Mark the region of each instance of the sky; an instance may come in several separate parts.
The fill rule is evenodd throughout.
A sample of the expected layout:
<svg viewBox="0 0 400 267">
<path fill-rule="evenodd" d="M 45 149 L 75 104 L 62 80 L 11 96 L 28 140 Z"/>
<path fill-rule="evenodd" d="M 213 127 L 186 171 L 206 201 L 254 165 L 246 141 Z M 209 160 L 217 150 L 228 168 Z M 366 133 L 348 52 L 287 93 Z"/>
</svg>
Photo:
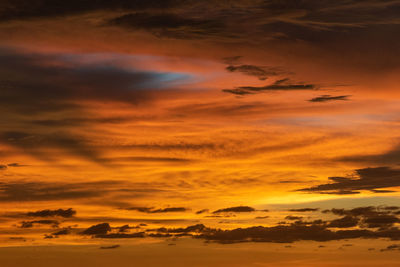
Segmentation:
<svg viewBox="0 0 400 267">
<path fill-rule="evenodd" d="M 188 266 L 398 266 L 400 261 L 400 93 L 399 89 L 400 75 L 400 0 L 201 0 L 115 0 L 111 1 L 99 0 L 2 0 L 0 6 L 0 265 L 6 267 L 17 266 Z"/>
</svg>

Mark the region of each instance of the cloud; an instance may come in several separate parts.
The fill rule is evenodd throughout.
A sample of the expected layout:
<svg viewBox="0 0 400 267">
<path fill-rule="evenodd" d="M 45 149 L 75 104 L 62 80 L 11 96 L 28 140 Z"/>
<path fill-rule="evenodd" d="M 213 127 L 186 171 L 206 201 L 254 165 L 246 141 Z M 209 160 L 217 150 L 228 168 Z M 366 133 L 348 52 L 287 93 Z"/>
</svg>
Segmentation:
<svg viewBox="0 0 400 267">
<path fill-rule="evenodd" d="M 304 217 L 297 216 L 293 216 L 289 215 L 290 216 L 286 216 L 285 219 L 290 220 L 300 220 Z"/>
<path fill-rule="evenodd" d="M 314 212 L 320 210 L 317 208 L 300 208 L 298 209 L 289 209 L 289 211 L 296 212 Z"/>
<path fill-rule="evenodd" d="M 329 210 L 324 210 L 323 213 L 332 213 L 341 216 L 345 216 L 343 218 L 331 221 L 330 226 L 335 227 L 340 227 L 340 225 L 344 225 L 345 227 L 349 227 L 356 226 L 358 223 L 361 227 L 374 228 L 387 228 L 393 226 L 393 224 L 400 222 L 395 209 L 386 209 L 383 207 L 366 206 L 368 207 L 360 207 L 348 210 L 344 209 L 338 209 L 334 208 Z M 350 225 L 352 226 L 345 226 Z"/>
<path fill-rule="evenodd" d="M 224 89 L 221 91 L 228 93 L 239 95 L 243 95 L 252 94 L 265 91 L 290 91 L 295 90 L 293 91 L 300 90 L 314 90 L 318 89 L 318 85 L 312 84 L 292 83 L 289 79 L 280 79 L 282 80 L 278 80 L 273 83 L 269 85 L 257 87 L 253 86 L 245 86 L 237 87 L 233 89 Z"/>
<path fill-rule="evenodd" d="M 361 163 L 371 165 L 383 165 L 381 164 L 388 165 L 396 165 L 399 163 L 400 153 L 400 145 L 396 145 L 396 146 L 389 150 L 383 153 L 366 155 L 365 154 L 359 155 L 353 155 L 349 156 L 339 157 L 334 160 L 337 160 L 343 162 L 348 162 Z"/>
<path fill-rule="evenodd" d="M 54 153 L 48 152 L 57 149 L 104 165 L 111 164 L 102 157 L 101 152 L 85 134 L 76 130 L 78 126 L 96 123 L 115 123 L 128 118 L 112 117 L 91 112 L 86 103 L 116 104 L 116 102 L 131 105 L 148 104 L 156 97 L 166 94 L 172 90 L 172 82 L 175 87 L 177 81 L 186 80 L 188 75 L 179 73 L 157 72 L 138 70 L 120 63 L 124 60 L 119 54 L 108 54 L 108 59 L 101 59 L 102 55 L 68 54 L 49 54 L 29 53 L 0 47 L 0 71 L 2 75 L 0 82 L 0 111 L 3 115 L 0 120 L 3 126 L 0 132 L 0 144 L 12 147 L 22 152 L 46 161 L 58 160 Z"/>
<path fill-rule="evenodd" d="M 118 233 L 100 234 L 96 234 L 95 237 L 98 238 L 115 239 L 133 238 L 143 238 L 145 237 L 145 233 L 143 232 L 139 232 L 135 233 L 128 234 L 124 233 Z"/>
<path fill-rule="evenodd" d="M 0 170 L 6 170 L 7 169 L 7 165 L 0 164 Z"/>
<path fill-rule="evenodd" d="M 400 186 L 400 170 L 387 167 L 377 167 L 375 168 L 369 168 L 359 169 L 355 171 L 356 178 L 342 177 L 328 177 L 333 183 L 323 184 L 307 188 L 300 189 L 296 191 L 299 191 L 313 193 L 318 193 L 325 194 L 323 193 L 334 194 L 355 194 L 360 193 L 359 191 L 363 190 L 367 190 L 371 191 L 382 188 L 387 188 Z"/>
<path fill-rule="evenodd" d="M 49 210 L 49 209 L 37 211 L 35 212 L 30 212 L 26 213 L 27 216 L 34 217 L 51 217 L 58 216 L 66 218 L 69 218 L 75 215 L 76 213 L 76 211 L 74 209 L 70 208 L 69 209 L 65 209 Z"/>
<path fill-rule="evenodd" d="M 95 225 L 94 225 L 88 228 L 82 232 L 80 233 L 83 235 L 106 235 L 111 229 L 110 225 L 107 223 L 103 223 Z"/>
<path fill-rule="evenodd" d="M 184 207 L 174 207 L 162 208 L 156 209 L 152 207 L 129 207 L 131 208 L 126 208 L 126 210 L 131 210 L 146 213 L 161 213 L 180 212 L 184 212 L 188 211 L 188 209 Z"/>
<path fill-rule="evenodd" d="M 252 212 L 257 211 L 253 208 L 248 206 L 235 206 L 237 207 L 232 207 L 221 209 L 220 209 L 213 211 L 213 215 L 214 214 L 229 212 L 239 212 L 237 213 L 246 212 Z"/>
<path fill-rule="evenodd" d="M 0 21 L 20 19 L 41 18 L 73 15 L 93 11 L 102 10 L 118 10 L 122 9 L 133 10 L 154 9 L 174 7 L 178 5 L 180 1 L 172 0 L 156 1 L 158 0 L 149 0 L 144 2 L 139 0 L 128 1 L 124 0 L 115 0 L 110 2 L 105 0 L 95 1 L 85 1 L 85 4 L 78 0 L 70 0 L 67 4 L 63 1 L 59 0 L 48 1 L 44 0 L 23 0 L 19 1 L 5 0 L 0 7 Z"/>
<path fill-rule="evenodd" d="M 382 252 L 387 251 L 391 251 L 400 250 L 400 244 L 392 244 L 394 245 L 390 245 L 385 248 L 380 250 Z"/>
<path fill-rule="evenodd" d="M 222 31 L 223 25 L 221 21 L 197 17 L 193 18 L 177 14 L 164 12 L 158 13 L 137 12 L 135 13 L 126 14 L 108 21 L 109 26 L 110 25 L 118 26 L 130 29 L 142 30 L 146 30 L 159 37 L 164 37 L 180 39 L 190 39 L 208 37 L 217 34 Z"/>
<path fill-rule="evenodd" d="M 243 65 L 230 65 L 226 67 L 226 70 L 230 72 L 239 72 L 249 76 L 254 76 L 258 78 L 260 80 L 265 80 L 269 77 L 271 76 L 275 76 L 285 73 L 280 68 L 276 67 L 270 67 L 251 65 L 245 64 Z"/>
<path fill-rule="evenodd" d="M 68 228 L 64 229 L 63 229 L 59 231 L 52 233 L 51 235 L 55 236 L 66 235 L 70 234 L 70 229 Z"/>
<path fill-rule="evenodd" d="M 11 163 L 6 165 L 9 167 L 24 167 L 28 165 L 24 165 L 17 163 Z"/>
<path fill-rule="evenodd" d="M 21 222 L 19 227 L 22 228 L 31 228 L 35 225 L 51 225 L 53 227 L 58 227 L 60 223 L 58 221 L 54 220 L 34 220 L 32 221 L 23 221 Z"/>
<path fill-rule="evenodd" d="M 118 248 L 121 246 L 119 245 L 113 245 L 109 246 L 103 246 L 99 248 L 101 249 L 113 249 Z"/>
<path fill-rule="evenodd" d="M 328 225 L 328 227 L 341 228 L 345 228 L 354 227 L 358 225 L 359 220 L 357 217 L 353 217 L 348 215 L 344 217 L 339 219 L 332 220 Z"/>
<path fill-rule="evenodd" d="M 197 211 L 196 214 L 201 214 L 209 212 L 209 209 L 204 209 Z"/>
<path fill-rule="evenodd" d="M 349 100 L 350 95 L 333 96 L 329 95 L 321 95 L 321 96 L 313 98 L 307 101 L 312 102 L 325 102 L 330 101 L 345 100 Z"/>
<path fill-rule="evenodd" d="M 131 183 L 126 181 L 110 180 L 102 180 L 91 182 L 77 182 L 73 183 L 63 182 L 43 182 L 35 181 L 21 180 L 19 181 L 6 181 L 0 182 L 0 202 L 22 202 L 45 201 L 58 201 L 65 200 L 80 201 L 85 200 L 85 202 L 97 205 L 114 206 L 120 206 L 121 202 L 116 200 L 127 199 L 150 196 L 156 193 L 161 194 L 169 191 L 165 184 Z M 66 210 L 66 215 L 70 212 Z"/>
<path fill-rule="evenodd" d="M 79 199 L 100 196 L 104 194 L 100 188 L 95 188 L 98 186 L 107 185 L 101 182 L 97 183 L 82 183 L 68 184 L 64 183 L 28 182 L 0 182 L 0 202 L 31 201 L 63 200 L 68 199 Z"/>
</svg>

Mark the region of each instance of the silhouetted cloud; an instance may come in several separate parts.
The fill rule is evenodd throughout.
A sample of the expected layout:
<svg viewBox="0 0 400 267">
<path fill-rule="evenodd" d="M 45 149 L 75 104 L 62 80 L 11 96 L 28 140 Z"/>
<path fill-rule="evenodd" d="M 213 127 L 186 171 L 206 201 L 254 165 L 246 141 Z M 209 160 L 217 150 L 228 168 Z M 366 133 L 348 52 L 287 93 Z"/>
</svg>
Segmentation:
<svg viewBox="0 0 400 267">
<path fill-rule="evenodd" d="M 392 244 L 394 245 L 390 245 L 385 248 L 380 250 L 381 252 L 388 251 L 400 250 L 400 244 Z"/>
<path fill-rule="evenodd" d="M 314 193 L 318 193 L 325 194 L 323 193 L 334 194 L 357 194 L 361 190 L 367 190 L 372 191 L 377 189 L 384 188 L 395 187 L 400 186 L 400 170 L 387 167 L 378 167 L 374 168 L 369 168 L 359 169 L 355 171 L 357 178 L 339 177 L 328 177 L 333 183 L 319 185 L 308 188 L 300 189 L 296 191 L 299 191 Z"/>
<path fill-rule="evenodd" d="M 58 221 L 54 220 L 35 220 L 31 221 L 22 221 L 19 227 L 22 228 L 31 228 L 35 225 L 49 225 L 53 227 L 58 227 L 59 223 Z"/>
<path fill-rule="evenodd" d="M 343 228 L 345 228 L 354 227 L 358 225 L 359 220 L 357 217 L 353 217 L 348 215 L 342 218 L 333 220 L 328 224 L 328 227 Z"/>
<path fill-rule="evenodd" d="M 175 207 L 161 208 L 157 209 L 152 207 L 128 207 L 130 208 L 126 208 L 126 210 L 131 210 L 146 213 L 160 213 L 179 212 L 184 212 L 188 211 L 188 209 L 184 207 Z"/>
<path fill-rule="evenodd" d="M 129 29 L 146 30 L 159 37 L 164 37 L 182 39 L 188 39 L 208 37 L 218 33 L 223 29 L 223 25 L 220 21 L 204 18 L 194 18 L 177 14 L 164 12 L 162 13 L 157 13 L 138 12 L 134 13 L 126 14 L 108 21 L 109 25 L 121 26 Z"/>
<path fill-rule="evenodd" d="M 285 217 L 285 219 L 290 220 L 300 220 L 304 217 L 297 216 L 293 216 L 289 215 Z"/>
<path fill-rule="evenodd" d="M 95 225 L 94 225 L 88 228 L 82 232 L 80 233 L 83 235 L 106 235 L 111 229 L 110 225 L 107 223 L 103 223 Z"/>
<path fill-rule="evenodd" d="M 361 163 L 375 166 L 384 165 L 395 165 L 399 164 L 400 154 L 400 146 L 396 144 L 396 146 L 389 150 L 383 153 L 373 154 L 352 155 L 348 156 L 341 157 L 334 159 L 343 162 L 350 162 Z"/>
<path fill-rule="evenodd" d="M 329 95 L 321 95 L 321 96 L 313 98 L 307 101 L 314 102 L 325 102 L 330 101 L 345 100 L 349 100 L 350 95 L 333 96 Z"/>
<path fill-rule="evenodd" d="M 131 10 L 156 9 L 174 7 L 180 4 L 183 1 L 171 0 L 158 1 L 156 0 L 149 0 L 144 2 L 139 0 L 115 0 L 110 2 L 105 0 L 89 1 L 71 0 L 67 3 L 63 1 L 59 0 L 48 1 L 44 0 L 35 0 L 31 1 L 27 0 L 16 1 L 8 0 L 4 0 L 0 9 L 0 20 L 26 19 L 33 18 L 42 18 L 58 16 L 65 16 L 100 10 L 118 10 L 122 9 Z"/>
<path fill-rule="evenodd" d="M 260 66 L 244 64 L 245 65 L 230 65 L 226 67 L 226 70 L 230 72 L 238 72 L 242 73 L 246 75 L 253 76 L 257 77 L 260 80 L 265 80 L 269 77 L 271 76 L 275 76 L 285 73 L 280 68 L 276 67 L 272 67 Z"/>
<path fill-rule="evenodd" d="M 103 246 L 99 248 L 101 249 L 113 249 L 118 248 L 121 246 L 119 245 L 113 245 L 109 246 Z"/>
<path fill-rule="evenodd" d="M 244 212 L 254 212 L 255 210 L 254 208 L 247 206 L 235 206 L 237 207 L 232 207 L 221 209 L 219 209 L 215 211 L 213 211 L 213 214 L 229 212 L 239 212 L 237 213 Z"/>
<path fill-rule="evenodd" d="M 307 84 L 293 83 L 288 79 L 280 79 L 282 80 L 278 80 L 271 84 L 266 86 L 257 87 L 253 86 L 245 86 L 237 87 L 233 89 L 224 89 L 221 91 L 233 94 L 240 95 L 252 94 L 264 91 L 280 91 L 303 90 L 314 90 L 318 89 L 318 86 L 313 84 Z"/>
<path fill-rule="evenodd" d="M 98 238 L 115 239 L 135 238 L 143 238 L 145 237 L 145 233 L 143 232 L 138 232 L 136 233 L 129 233 L 131 234 L 123 233 L 118 233 L 100 234 L 96 234 L 95 237 Z"/>
<path fill-rule="evenodd" d="M 320 210 L 317 208 L 300 208 L 298 209 L 289 209 L 289 211 L 296 212 L 314 212 Z"/>
<path fill-rule="evenodd" d="M 270 217 L 268 216 L 259 216 L 255 217 L 255 219 L 265 219 Z"/>
<path fill-rule="evenodd" d="M 69 131 L 65 128 L 94 122 L 105 123 L 122 118 L 114 118 L 86 115 L 84 102 L 121 103 L 136 105 L 151 101 L 155 96 L 167 93 L 171 81 L 187 79 L 187 75 L 175 73 L 175 74 L 137 70 L 132 68 L 122 67 L 114 62 L 106 61 L 93 63 L 83 63 L 84 54 L 30 54 L 10 49 L 0 48 L 0 71 L 6 79 L 0 79 L 1 88 L 0 95 L 0 110 L 3 115 L 0 120 L 1 123 L 7 125 L 0 130 L 0 143 L 17 149 L 32 156 L 48 161 L 57 160 L 54 155 L 50 156 L 48 150 L 59 149 L 67 153 L 73 154 L 101 164 L 110 164 L 101 155 L 100 151 L 85 137 L 75 131 Z M 35 127 L 28 127 L 27 124 L 34 124 Z M 9 123 L 10 119 L 14 123 Z"/>
<path fill-rule="evenodd" d="M 204 209 L 197 211 L 196 214 L 201 214 L 209 212 L 209 209 Z"/>
<path fill-rule="evenodd" d="M 49 209 L 37 211 L 35 212 L 30 212 L 26 213 L 27 216 L 36 217 L 51 217 L 58 216 L 66 218 L 69 218 L 75 215 L 76 213 L 76 211 L 74 209 L 70 208 L 69 209 L 65 209 L 49 210 Z"/>
</svg>

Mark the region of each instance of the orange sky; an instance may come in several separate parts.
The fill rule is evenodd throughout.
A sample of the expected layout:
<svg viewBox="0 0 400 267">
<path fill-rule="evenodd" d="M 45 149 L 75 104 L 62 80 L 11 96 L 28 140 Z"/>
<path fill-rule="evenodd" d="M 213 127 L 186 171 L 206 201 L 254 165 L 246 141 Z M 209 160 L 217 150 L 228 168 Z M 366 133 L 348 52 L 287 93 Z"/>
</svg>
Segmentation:
<svg viewBox="0 0 400 267">
<path fill-rule="evenodd" d="M 397 266 L 400 234 L 399 224 L 400 148 L 398 135 L 400 112 L 398 47 L 399 1 L 263 1 L 259 0 L 193 1 L 98 1 L 70 2 L 37 0 L 0 3 L 0 208 L 0 266 L 107 266 L 115 262 L 120 266 L 167 266 L 185 266 L 189 253 L 196 252 L 190 262 L 195 266 L 364 266 Z"/>
</svg>

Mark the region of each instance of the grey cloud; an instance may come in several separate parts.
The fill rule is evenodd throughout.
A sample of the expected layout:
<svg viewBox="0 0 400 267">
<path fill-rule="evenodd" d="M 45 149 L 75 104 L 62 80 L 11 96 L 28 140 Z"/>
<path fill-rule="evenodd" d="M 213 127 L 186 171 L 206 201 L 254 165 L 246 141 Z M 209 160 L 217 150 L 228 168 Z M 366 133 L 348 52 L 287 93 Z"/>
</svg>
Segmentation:
<svg viewBox="0 0 400 267">
<path fill-rule="evenodd" d="M 74 209 L 70 208 L 69 209 L 65 209 L 49 210 L 49 209 L 26 213 L 27 216 L 34 217 L 51 217 L 58 216 L 66 218 L 69 218 L 75 215 L 76 213 L 76 211 Z"/>
<path fill-rule="evenodd" d="M 53 227 L 58 227 L 60 223 L 56 220 L 34 220 L 32 221 L 23 221 L 21 222 L 19 227 L 22 228 L 31 228 L 35 226 L 36 225 L 49 225 Z"/>
<path fill-rule="evenodd" d="M 152 207 L 129 207 L 131 208 L 126 208 L 126 210 L 131 210 L 146 213 L 160 213 L 179 212 L 183 212 L 188 211 L 188 209 L 184 207 L 174 207 L 162 208 L 156 209 Z"/>
<path fill-rule="evenodd" d="M 224 89 L 221 91 L 228 93 L 239 95 L 244 95 L 251 94 L 268 91 L 290 91 L 295 90 L 293 91 L 300 90 L 316 90 L 320 87 L 318 85 L 312 84 L 293 83 L 288 79 L 280 79 L 282 80 L 278 80 L 273 83 L 269 85 L 257 87 L 255 86 L 245 86 L 237 87 L 233 89 Z"/>
<path fill-rule="evenodd" d="M 102 223 L 100 224 L 94 225 L 88 228 L 82 232 L 80 233 L 83 235 L 104 235 L 108 233 L 111 229 L 110 225 L 107 223 Z"/>
<path fill-rule="evenodd" d="M 349 100 L 350 95 L 333 96 L 329 95 L 323 95 L 316 97 L 309 100 L 307 101 L 314 102 L 325 102 L 332 101 L 345 100 Z"/>
<path fill-rule="evenodd" d="M 232 207 L 221 209 L 220 209 L 213 211 L 213 214 L 223 213 L 230 212 L 252 212 L 257 211 L 253 208 L 248 206 L 235 206 L 237 207 Z"/>
</svg>

